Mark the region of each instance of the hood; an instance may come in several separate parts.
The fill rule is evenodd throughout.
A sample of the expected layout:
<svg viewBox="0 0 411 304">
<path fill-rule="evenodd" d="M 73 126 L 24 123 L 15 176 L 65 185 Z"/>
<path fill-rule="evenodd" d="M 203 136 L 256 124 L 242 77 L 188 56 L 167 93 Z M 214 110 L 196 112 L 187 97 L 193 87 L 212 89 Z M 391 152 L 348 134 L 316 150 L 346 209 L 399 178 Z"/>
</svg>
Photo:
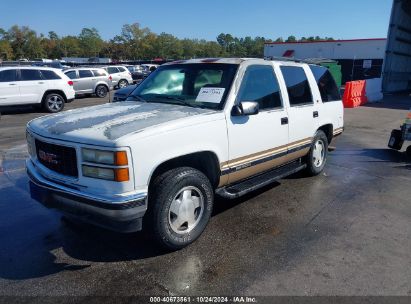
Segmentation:
<svg viewBox="0 0 411 304">
<path fill-rule="evenodd" d="M 112 103 L 66 111 L 56 114 L 44 116 L 30 121 L 28 125 L 29 129 L 41 136 L 70 141 L 89 144 L 114 145 L 114 142 L 125 136 L 147 130 L 170 122 L 189 118 L 203 114 L 211 114 L 216 112 L 208 109 L 194 108 L 184 106 L 158 103 L 126 102 Z"/>
</svg>

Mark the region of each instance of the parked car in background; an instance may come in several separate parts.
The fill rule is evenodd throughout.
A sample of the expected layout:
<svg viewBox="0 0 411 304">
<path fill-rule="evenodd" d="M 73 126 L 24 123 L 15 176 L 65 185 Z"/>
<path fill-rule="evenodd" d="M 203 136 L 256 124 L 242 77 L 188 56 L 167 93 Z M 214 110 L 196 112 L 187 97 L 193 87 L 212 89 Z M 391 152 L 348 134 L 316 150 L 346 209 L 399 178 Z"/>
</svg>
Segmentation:
<svg viewBox="0 0 411 304">
<path fill-rule="evenodd" d="M 159 66 L 158 64 L 143 64 L 141 65 L 143 68 L 144 69 L 151 73 L 152 72 L 156 70 Z"/>
<path fill-rule="evenodd" d="M 47 112 L 54 113 L 61 111 L 64 107 L 65 102 L 69 102 L 74 100 L 75 94 L 73 87 L 73 81 L 58 69 L 38 67 L 4 67 L 0 69 L 0 106 L 9 106 L 30 104 L 37 105 L 41 105 Z"/>
<path fill-rule="evenodd" d="M 130 72 L 132 74 L 133 82 L 134 83 L 139 83 L 144 79 L 151 73 L 147 68 L 143 68 L 143 67 L 139 65 L 135 66 L 131 65 L 129 66 L 127 66 L 127 68 Z"/>
<path fill-rule="evenodd" d="M 118 66 L 109 66 L 101 67 L 109 73 L 112 78 L 112 83 L 114 87 L 118 88 L 122 88 L 129 85 L 133 83 L 133 79 L 131 73 L 125 66 L 121 66 L 117 65 Z"/>
<path fill-rule="evenodd" d="M 69 78 L 73 80 L 74 85 L 74 89 L 77 95 L 90 94 L 94 94 L 98 97 L 102 98 L 106 97 L 108 92 L 113 89 L 111 77 L 104 69 L 100 68 L 74 68 L 63 71 Z"/>
<path fill-rule="evenodd" d="M 39 62 L 33 63 L 33 66 L 44 67 L 48 67 L 62 70 L 68 67 L 69 66 L 66 66 L 62 65 L 60 61 L 53 61 L 49 62 Z"/>
<path fill-rule="evenodd" d="M 136 84 L 134 85 L 130 85 L 126 87 L 116 90 L 113 97 L 113 101 L 111 102 L 118 102 L 125 101 L 127 97 L 131 94 L 138 85 Z"/>
</svg>

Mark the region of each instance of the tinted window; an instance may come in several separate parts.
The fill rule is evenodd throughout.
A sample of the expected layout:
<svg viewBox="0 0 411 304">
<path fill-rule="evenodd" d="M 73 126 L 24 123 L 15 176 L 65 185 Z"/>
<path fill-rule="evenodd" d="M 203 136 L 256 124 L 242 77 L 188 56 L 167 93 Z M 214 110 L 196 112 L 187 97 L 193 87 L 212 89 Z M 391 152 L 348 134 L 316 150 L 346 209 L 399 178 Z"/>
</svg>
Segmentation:
<svg viewBox="0 0 411 304">
<path fill-rule="evenodd" d="M 113 67 L 108 67 L 107 70 L 109 74 L 119 73 L 117 72 L 119 72 L 117 68 Z"/>
<path fill-rule="evenodd" d="M 327 68 L 319 66 L 313 66 L 310 66 L 311 71 L 312 71 L 318 85 L 321 96 L 323 102 L 337 101 L 341 100 L 341 96 L 335 81 L 333 77 Z"/>
<path fill-rule="evenodd" d="M 21 76 L 21 81 L 29 81 L 42 80 L 42 78 L 39 70 L 26 69 L 22 69 L 20 70 Z"/>
<path fill-rule="evenodd" d="M 8 70 L 0 71 L 0 82 L 12 82 L 16 81 L 16 70 L 10 69 L 12 70 Z"/>
<path fill-rule="evenodd" d="M 281 66 L 281 70 L 286 84 L 289 97 L 290 105 L 293 106 L 313 103 L 313 101 L 310 86 L 304 70 L 303 68 L 299 67 L 285 66 Z"/>
<path fill-rule="evenodd" d="M 255 101 L 259 103 L 260 110 L 276 108 L 281 107 L 282 105 L 280 94 L 279 86 L 272 67 L 264 65 L 256 65 L 248 67 L 245 73 L 238 97 L 238 102 L 245 101 Z"/>
<path fill-rule="evenodd" d="M 99 77 L 103 76 L 107 76 L 107 75 L 104 71 L 98 70 L 93 70 L 93 72 L 94 76 Z"/>
<path fill-rule="evenodd" d="M 76 79 L 78 78 L 77 75 L 76 71 L 69 71 L 64 74 L 66 75 L 71 79 Z"/>
<path fill-rule="evenodd" d="M 122 67 L 118 67 L 119 71 L 121 72 L 125 72 L 126 70 L 126 69 Z"/>
<path fill-rule="evenodd" d="M 61 79 L 62 78 L 53 71 L 46 70 L 42 70 L 41 73 L 44 79 L 49 80 Z"/>
<path fill-rule="evenodd" d="M 93 75 L 91 71 L 89 70 L 79 70 L 79 76 L 80 78 L 84 78 L 93 77 Z"/>
</svg>

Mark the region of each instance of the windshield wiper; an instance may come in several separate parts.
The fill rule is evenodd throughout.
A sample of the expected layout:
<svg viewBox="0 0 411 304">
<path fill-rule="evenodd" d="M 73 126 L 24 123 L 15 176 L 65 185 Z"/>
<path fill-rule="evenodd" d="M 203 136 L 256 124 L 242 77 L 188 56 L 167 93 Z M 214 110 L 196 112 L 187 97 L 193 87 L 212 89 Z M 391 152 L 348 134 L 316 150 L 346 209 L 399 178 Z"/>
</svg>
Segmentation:
<svg viewBox="0 0 411 304">
<path fill-rule="evenodd" d="M 185 100 L 184 98 L 176 96 L 161 96 L 161 98 L 164 98 L 170 100 L 176 101 L 178 102 L 173 102 L 173 104 L 182 105 L 195 108 L 205 108 L 204 106 L 190 103 Z"/>
<path fill-rule="evenodd" d="M 143 98 L 139 95 L 130 95 L 126 98 L 129 99 L 127 98 L 132 98 L 142 102 L 147 102 L 145 103 L 149 102 Z"/>
</svg>

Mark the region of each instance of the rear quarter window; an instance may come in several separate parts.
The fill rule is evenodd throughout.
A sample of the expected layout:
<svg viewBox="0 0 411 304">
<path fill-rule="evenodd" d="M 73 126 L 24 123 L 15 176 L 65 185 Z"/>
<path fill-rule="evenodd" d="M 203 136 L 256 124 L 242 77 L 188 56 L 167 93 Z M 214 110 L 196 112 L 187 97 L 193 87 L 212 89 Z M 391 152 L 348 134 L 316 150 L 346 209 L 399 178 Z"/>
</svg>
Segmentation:
<svg viewBox="0 0 411 304">
<path fill-rule="evenodd" d="M 53 71 L 47 70 L 42 70 L 41 73 L 44 79 L 47 80 L 57 80 L 62 78 Z"/>
<path fill-rule="evenodd" d="M 78 77 L 76 71 L 69 71 L 64 74 L 69 77 L 71 79 L 77 79 Z"/>
<path fill-rule="evenodd" d="M 323 102 L 341 101 L 341 96 L 339 90 L 336 84 L 335 80 L 330 72 L 327 68 L 319 66 L 309 66 L 316 80 L 321 96 Z"/>
<path fill-rule="evenodd" d="M 125 72 L 126 70 L 126 69 L 122 67 L 118 67 L 119 71 L 121 72 Z"/>
</svg>

